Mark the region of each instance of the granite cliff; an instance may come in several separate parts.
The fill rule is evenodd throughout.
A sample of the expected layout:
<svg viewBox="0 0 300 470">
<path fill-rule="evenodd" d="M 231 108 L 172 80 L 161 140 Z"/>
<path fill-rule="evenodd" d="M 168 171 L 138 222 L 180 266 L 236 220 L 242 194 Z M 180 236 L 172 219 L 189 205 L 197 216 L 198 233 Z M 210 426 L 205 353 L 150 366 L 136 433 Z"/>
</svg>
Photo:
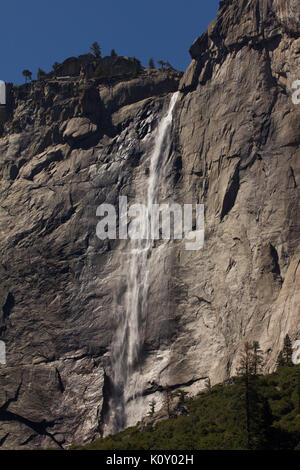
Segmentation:
<svg viewBox="0 0 300 470">
<path fill-rule="evenodd" d="M 0 444 L 3 449 L 14 448 L 66 447 L 71 444 L 88 442 L 105 433 L 113 387 L 112 353 L 128 290 L 128 275 L 124 258 L 128 252 L 120 241 L 101 241 L 96 235 L 96 208 L 104 202 L 118 205 L 119 195 L 127 196 L 130 201 L 139 201 L 147 184 L 156 130 L 167 111 L 174 92 L 179 91 L 173 114 L 167 149 L 167 164 L 160 198 L 180 203 L 203 203 L 205 207 L 205 245 L 202 251 L 186 251 L 182 240 L 156 245 L 151 254 L 146 316 L 141 329 L 141 357 L 131 379 L 140 382 L 140 396 L 128 397 L 125 425 L 133 424 L 147 413 L 150 399 L 162 402 L 162 387 L 167 384 L 173 389 L 183 388 L 193 395 L 200 391 L 208 377 L 212 383 L 223 382 L 235 373 L 240 348 L 245 340 L 258 340 L 266 355 L 265 371 L 273 370 L 285 334 L 289 333 L 293 341 L 300 339 L 299 317 L 300 251 L 299 247 L 300 107 L 292 102 L 292 83 L 300 77 L 300 8 L 297 0 L 230 0 L 222 2 L 216 19 L 190 49 L 192 60 L 186 72 L 137 69 L 137 63 L 121 57 L 106 65 L 110 75 L 94 76 L 97 66 L 90 57 L 69 60 L 48 77 L 22 86 L 9 88 L 8 113 L 0 138 L 1 201 L 0 205 L 1 235 L 0 295 L 2 310 L 0 338 L 6 344 L 7 362 L 0 366 Z"/>
</svg>

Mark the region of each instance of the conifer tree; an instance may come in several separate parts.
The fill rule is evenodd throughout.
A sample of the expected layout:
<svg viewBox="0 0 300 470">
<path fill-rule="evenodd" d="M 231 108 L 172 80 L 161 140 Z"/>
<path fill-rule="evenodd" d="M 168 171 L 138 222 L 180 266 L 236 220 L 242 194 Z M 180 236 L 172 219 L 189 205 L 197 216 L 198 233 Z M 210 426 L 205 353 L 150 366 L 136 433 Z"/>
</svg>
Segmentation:
<svg viewBox="0 0 300 470">
<path fill-rule="evenodd" d="M 251 378 L 253 371 L 253 346 L 247 342 L 244 344 L 244 348 L 240 358 L 240 362 L 238 370 L 238 374 L 242 377 L 242 380 L 244 385 L 245 407 L 246 424 L 247 440 L 247 448 L 251 450 L 251 444 L 250 421 L 250 400 L 251 382 Z"/>
<path fill-rule="evenodd" d="M 32 79 L 32 72 L 27 69 L 23 70 L 22 74 L 25 78 L 25 82 L 27 82 L 27 81 Z"/>
<path fill-rule="evenodd" d="M 278 356 L 276 364 L 278 370 L 279 367 L 281 367 L 285 365 L 284 357 L 283 356 L 283 352 L 281 351 Z"/>
<path fill-rule="evenodd" d="M 293 365 L 292 358 L 293 353 L 292 344 L 289 335 L 287 334 L 284 340 L 284 346 L 282 352 L 285 365 L 289 366 Z"/>
<path fill-rule="evenodd" d="M 39 67 L 37 74 L 37 78 L 40 79 L 46 76 L 46 72 L 40 68 Z"/>
<path fill-rule="evenodd" d="M 168 62 L 168 61 L 164 63 L 165 67 L 170 70 L 174 70 L 173 66 Z"/>
<path fill-rule="evenodd" d="M 244 400 L 244 409 L 246 436 L 246 445 L 248 449 L 261 449 L 265 444 L 269 431 L 270 426 L 272 422 L 270 410 L 268 404 L 259 394 L 257 376 L 263 363 L 263 356 L 258 342 L 254 341 L 251 345 L 248 341 L 244 344 L 244 348 L 240 358 L 238 372 L 242 379 L 242 384 Z"/>
<path fill-rule="evenodd" d="M 186 400 L 187 395 L 188 397 L 188 393 L 185 391 L 180 389 L 175 392 L 174 391 L 173 397 L 177 397 L 179 398 L 178 405 L 184 405 L 184 404 Z"/>
<path fill-rule="evenodd" d="M 101 56 L 101 49 L 99 43 L 95 41 L 91 46 L 90 49 L 92 53 L 93 53 L 96 58 L 100 58 Z"/>
<path fill-rule="evenodd" d="M 284 345 L 278 356 L 276 364 L 278 368 L 284 366 L 293 366 L 292 358 L 293 354 L 293 352 L 292 343 L 288 334 L 285 337 L 284 341 Z"/>
<path fill-rule="evenodd" d="M 148 64 L 150 69 L 154 69 L 155 67 L 154 61 L 153 58 L 150 58 L 149 63 Z"/>
<path fill-rule="evenodd" d="M 160 65 L 160 69 L 163 70 L 164 69 L 164 65 L 165 65 L 164 61 L 160 60 L 158 61 L 158 65 Z"/>
<path fill-rule="evenodd" d="M 149 417 L 152 417 L 155 413 L 156 401 L 153 399 L 149 404 L 149 409 L 150 407 L 148 414 Z"/>
<path fill-rule="evenodd" d="M 258 375 L 263 365 L 263 358 L 259 343 L 256 341 L 254 341 L 253 344 L 253 375 L 256 376 Z"/>
</svg>

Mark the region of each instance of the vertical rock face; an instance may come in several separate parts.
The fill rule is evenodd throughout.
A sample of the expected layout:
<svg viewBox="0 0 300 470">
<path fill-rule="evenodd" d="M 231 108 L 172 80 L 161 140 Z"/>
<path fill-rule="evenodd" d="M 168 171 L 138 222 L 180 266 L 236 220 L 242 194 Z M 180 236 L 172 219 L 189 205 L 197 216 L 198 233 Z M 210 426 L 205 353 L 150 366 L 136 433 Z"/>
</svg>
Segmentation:
<svg viewBox="0 0 300 470">
<path fill-rule="evenodd" d="M 208 376 L 212 383 L 223 381 L 235 372 L 239 349 L 245 340 L 258 340 L 266 353 L 266 370 L 272 370 L 286 332 L 295 340 L 300 339 L 299 318 L 300 253 L 299 249 L 300 107 L 292 102 L 292 83 L 300 77 L 300 29 L 298 0 L 222 1 L 217 18 L 191 48 L 192 63 L 182 78 L 178 73 L 150 71 L 131 78 L 111 80 L 109 87 L 100 79 L 87 79 L 82 76 L 51 78 L 13 89 L 10 96 L 10 116 L 0 140 L 1 201 L 0 205 L 1 231 L 0 299 L 2 308 L 0 339 L 6 343 L 7 363 L 0 365 L 0 443 L 3 448 L 65 447 L 75 442 L 91 441 L 102 433 L 109 400 L 112 374 L 110 356 L 115 332 L 125 302 L 127 281 L 124 260 L 128 254 L 121 241 L 99 241 L 96 235 L 96 208 L 103 202 L 118 205 L 119 194 L 126 195 L 129 201 L 140 202 L 149 174 L 149 164 L 156 128 L 169 105 L 171 93 L 179 88 L 180 93 L 175 110 L 163 199 L 181 203 L 204 203 L 206 231 L 204 250 L 186 251 L 184 241 L 170 242 L 153 250 L 149 286 L 148 313 L 143 329 L 144 341 L 143 356 L 136 374 L 143 384 L 141 396 L 129 403 L 128 424 L 132 424 L 147 412 L 152 395 L 160 403 L 162 386 L 166 384 L 196 393 Z"/>
<path fill-rule="evenodd" d="M 174 345 L 174 375 L 177 381 L 187 381 L 186 371 L 190 371 L 192 377 L 209 375 L 214 382 L 223 380 L 235 371 L 238 349 L 243 341 L 257 339 L 267 354 L 266 370 L 272 369 L 284 336 L 288 332 L 296 340 L 299 336 L 299 250 L 300 106 L 294 105 L 292 99 L 292 83 L 299 78 L 300 62 L 300 8 L 298 2 L 253 0 L 246 2 L 234 1 L 222 2 L 217 18 L 209 27 L 207 32 L 193 44 L 190 51 L 193 59 L 180 84 L 182 95 L 177 121 L 179 143 L 178 148 L 183 164 L 181 176 L 175 189 L 184 202 L 193 198 L 205 203 L 206 237 L 205 249 L 200 252 L 188 253 L 179 248 L 178 266 L 174 267 L 174 282 L 177 295 L 181 288 L 180 300 L 175 308 L 179 321 L 180 338 Z"/>
<path fill-rule="evenodd" d="M 10 119 L 0 140 L 1 168 L 1 313 L 0 338 L 6 345 L 6 365 L 0 365 L 0 435 L 2 448 L 30 448 L 66 446 L 76 442 L 88 442 L 100 436 L 102 419 L 109 396 L 111 346 L 119 319 L 119 310 L 124 306 L 127 273 L 123 271 L 126 252 L 118 242 L 98 240 L 95 229 L 100 218 L 96 217 L 96 208 L 104 202 L 118 207 L 119 194 L 127 196 L 129 201 L 137 199 L 147 180 L 148 157 L 153 145 L 153 133 L 170 100 L 169 95 L 177 89 L 182 74 L 176 72 L 144 71 L 139 77 L 124 80 L 118 79 L 109 87 L 97 79 L 87 80 L 81 77 L 57 79 L 53 78 L 14 89 Z"/>
</svg>

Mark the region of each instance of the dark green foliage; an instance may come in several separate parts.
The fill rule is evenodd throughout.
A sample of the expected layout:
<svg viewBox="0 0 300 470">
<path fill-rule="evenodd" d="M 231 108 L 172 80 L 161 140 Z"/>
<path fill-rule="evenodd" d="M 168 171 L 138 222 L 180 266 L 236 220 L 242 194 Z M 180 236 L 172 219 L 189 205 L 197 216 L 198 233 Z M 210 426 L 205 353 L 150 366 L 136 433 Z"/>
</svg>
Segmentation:
<svg viewBox="0 0 300 470">
<path fill-rule="evenodd" d="M 254 341 L 253 344 L 253 375 L 255 376 L 259 374 L 263 365 L 263 354 L 259 344 L 257 341 Z"/>
<path fill-rule="evenodd" d="M 46 72 L 44 71 L 40 68 L 39 67 L 37 74 L 37 78 L 40 79 L 46 76 Z"/>
<path fill-rule="evenodd" d="M 173 397 L 177 397 L 179 398 L 178 403 L 180 405 L 184 405 L 186 401 L 188 394 L 186 391 L 180 389 L 173 393 Z"/>
<path fill-rule="evenodd" d="M 244 397 L 240 390 L 244 387 L 242 376 L 234 379 L 232 385 L 219 385 L 212 387 L 210 391 L 202 393 L 199 397 L 193 400 L 189 400 L 184 404 L 189 410 L 189 415 L 168 419 L 157 424 L 154 428 L 150 427 L 140 431 L 136 427 L 128 429 L 116 435 L 100 440 L 88 445 L 84 449 L 131 450 L 231 450 L 247 449 L 247 435 L 245 427 L 245 414 Z M 299 402 L 300 366 L 281 367 L 279 371 L 267 376 L 260 376 L 255 378 L 255 388 L 250 406 L 252 417 L 250 424 L 252 435 L 251 449 L 300 449 L 300 425 Z"/>
<path fill-rule="evenodd" d="M 247 393 L 245 389 L 245 383 L 242 379 L 239 389 L 240 393 L 236 403 L 237 406 L 236 411 L 240 421 L 241 440 L 243 443 L 243 448 L 250 450 L 257 450 L 268 449 L 268 437 L 271 433 L 271 429 L 270 427 L 273 421 L 271 410 L 267 401 L 261 393 L 256 383 L 252 383 L 251 382 Z"/>
<path fill-rule="evenodd" d="M 111 57 L 117 57 L 117 54 L 115 50 L 113 48 L 111 51 L 111 55 L 110 53 Z"/>
<path fill-rule="evenodd" d="M 293 354 L 292 343 L 288 334 L 287 334 L 284 340 L 284 345 L 282 350 L 279 354 L 277 360 L 277 367 L 286 366 L 293 366 L 292 357 Z"/>
<path fill-rule="evenodd" d="M 91 46 L 90 49 L 93 54 L 96 58 L 100 58 L 101 56 L 101 49 L 99 43 L 95 41 Z"/>
<path fill-rule="evenodd" d="M 296 406 L 298 414 L 300 415 L 300 370 L 298 370 L 296 385 Z"/>
<path fill-rule="evenodd" d="M 251 344 L 247 342 L 244 345 L 243 351 L 240 358 L 240 362 L 238 370 L 239 375 L 241 378 L 241 388 L 240 393 L 242 401 L 241 405 L 244 409 L 243 415 L 241 418 L 244 426 L 246 437 L 246 449 L 260 449 L 266 447 L 266 435 L 265 431 L 267 430 L 266 405 L 264 398 L 259 395 L 257 381 L 258 372 L 262 363 L 262 353 L 260 349 L 259 343 L 256 341 Z"/>
<path fill-rule="evenodd" d="M 150 58 L 149 63 L 148 64 L 150 69 L 154 69 L 155 67 L 154 61 L 153 58 Z"/>
<path fill-rule="evenodd" d="M 277 366 L 277 368 L 285 365 L 285 363 L 282 351 L 281 351 L 278 356 L 276 364 Z"/>
<path fill-rule="evenodd" d="M 25 82 L 27 82 L 27 81 L 32 79 L 32 72 L 27 69 L 23 70 L 22 74 L 25 78 Z"/>
<path fill-rule="evenodd" d="M 282 353 L 283 353 L 283 357 L 285 364 L 286 365 L 291 366 L 293 365 L 292 358 L 293 353 L 292 344 L 289 335 L 286 335 L 284 342 L 284 345 Z"/>
</svg>

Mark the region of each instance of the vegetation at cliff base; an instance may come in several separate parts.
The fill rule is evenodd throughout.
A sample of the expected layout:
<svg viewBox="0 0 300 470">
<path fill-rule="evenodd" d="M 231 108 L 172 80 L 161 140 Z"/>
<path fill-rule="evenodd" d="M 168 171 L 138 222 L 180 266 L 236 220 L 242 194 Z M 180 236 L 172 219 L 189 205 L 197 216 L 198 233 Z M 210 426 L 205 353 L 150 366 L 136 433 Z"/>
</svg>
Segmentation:
<svg viewBox="0 0 300 470">
<path fill-rule="evenodd" d="M 148 426 L 139 431 L 139 426 L 127 429 L 113 436 L 98 440 L 84 447 L 74 447 L 78 449 L 97 450 L 239 450 L 248 449 L 249 441 L 247 431 L 247 423 L 245 411 L 244 388 L 244 377 L 240 376 L 233 379 L 229 385 L 218 385 L 211 388 L 194 399 L 186 402 L 185 406 L 189 411 L 188 415 L 167 419 L 158 423 L 154 426 Z M 300 366 L 279 366 L 278 371 L 270 375 L 257 377 L 250 407 L 250 444 L 252 449 L 281 450 L 300 450 Z"/>
</svg>

